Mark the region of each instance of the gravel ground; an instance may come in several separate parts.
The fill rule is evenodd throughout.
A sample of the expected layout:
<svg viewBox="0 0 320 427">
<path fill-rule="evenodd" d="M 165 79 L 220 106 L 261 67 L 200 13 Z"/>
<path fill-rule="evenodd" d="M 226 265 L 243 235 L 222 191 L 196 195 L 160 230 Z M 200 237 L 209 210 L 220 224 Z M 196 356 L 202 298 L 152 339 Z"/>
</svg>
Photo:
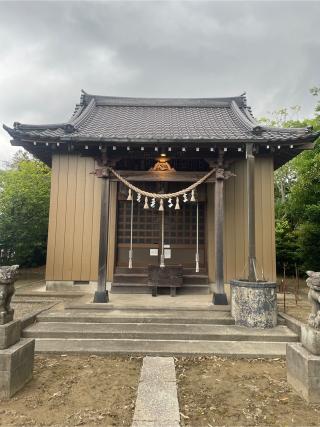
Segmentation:
<svg viewBox="0 0 320 427">
<path fill-rule="evenodd" d="M 320 405 L 309 405 L 290 388 L 286 380 L 286 364 L 284 360 L 277 358 L 270 360 L 230 359 L 204 356 L 191 358 L 176 358 L 176 371 L 178 383 L 178 393 L 181 415 L 181 426 L 199 427 L 204 426 L 212 427 L 217 426 L 320 426 Z"/>
<path fill-rule="evenodd" d="M 41 356 L 35 356 L 35 366 L 33 378 L 16 396 L 9 400 L 0 400 L 0 426 L 7 426 L 107 426 L 131 426 L 142 359 L 137 357 L 133 358 L 112 356 L 105 357 L 93 356 Z"/>
</svg>

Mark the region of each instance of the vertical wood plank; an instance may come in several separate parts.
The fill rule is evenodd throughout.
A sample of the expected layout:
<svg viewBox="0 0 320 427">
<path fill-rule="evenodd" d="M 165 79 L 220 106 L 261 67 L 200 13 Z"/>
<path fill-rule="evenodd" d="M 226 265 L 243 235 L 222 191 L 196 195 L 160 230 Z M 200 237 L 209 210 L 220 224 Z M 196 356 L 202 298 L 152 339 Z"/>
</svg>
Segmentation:
<svg viewBox="0 0 320 427">
<path fill-rule="evenodd" d="M 54 256 L 54 280 L 63 280 L 63 270 L 64 248 L 65 236 L 66 214 L 67 184 L 68 186 L 68 155 L 60 155 L 59 182 L 59 189 L 57 203 L 57 215 L 56 232 L 56 236 Z"/>
<path fill-rule="evenodd" d="M 235 183 L 236 177 L 230 177 L 225 183 L 225 238 L 226 236 L 225 243 L 225 276 L 226 280 L 235 279 L 236 277 L 236 248 L 235 241 L 236 237 L 235 220 L 235 207 L 234 203 L 235 195 Z M 233 164 L 230 169 L 232 173 L 235 173 L 235 168 Z"/>
<path fill-rule="evenodd" d="M 66 209 L 66 218 L 65 237 L 64 248 L 63 271 L 63 280 L 73 280 L 73 260 L 74 238 L 75 219 L 76 213 L 75 207 L 76 203 L 76 181 L 77 159 L 77 155 L 68 155 L 68 173 L 67 186 Z"/>
<path fill-rule="evenodd" d="M 82 251 L 82 247 L 83 241 L 82 237 L 83 231 L 84 206 L 85 200 L 84 194 L 86 175 L 86 167 L 85 158 L 78 156 L 77 162 L 76 179 L 76 192 L 75 215 L 74 236 L 74 240 L 73 247 L 74 245 L 73 256 L 73 280 L 81 280 L 81 273 Z"/>
<path fill-rule="evenodd" d="M 60 159 L 59 155 L 53 155 L 52 160 L 51 180 L 50 199 L 49 219 L 48 230 L 47 252 L 46 263 L 46 280 L 54 280 L 54 264 L 55 244 L 56 236 L 57 214 L 57 206 L 59 187 L 59 173 Z"/>
<path fill-rule="evenodd" d="M 98 269 L 99 247 L 100 223 L 100 215 L 101 193 L 101 184 L 102 180 L 95 177 L 94 182 L 93 208 L 93 222 L 92 229 L 91 252 L 91 256 L 90 279 L 92 281 L 98 281 Z"/>
<path fill-rule="evenodd" d="M 244 278 L 246 271 L 246 242 L 247 236 L 246 232 L 247 228 L 246 203 L 246 178 L 245 161 L 241 160 L 235 163 L 235 171 L 236 177 L 234 177 L 235 182 L 234 193 L 235 191 L 234 198 L 235 220 L 234 224 L 235 240 L 235 252 L 236 262 L 235 260 L 236 267 L 235 278 Z"/>
<path fill-rule="evenodd" d="M 84 205 L 84 214 L 82 249 L 81 274 L 81 280 L 85 281 L 90 279 L 91 257 L 91 242 L 92 236 L 93 214 L 93 204 L 94 186 L 94 182 L 95 176 L 89 173 L 94 170 L 94 159 L 86 157 L 85 160 L 85 179 L 84 196 L 85 200 Z"/>
</svg>

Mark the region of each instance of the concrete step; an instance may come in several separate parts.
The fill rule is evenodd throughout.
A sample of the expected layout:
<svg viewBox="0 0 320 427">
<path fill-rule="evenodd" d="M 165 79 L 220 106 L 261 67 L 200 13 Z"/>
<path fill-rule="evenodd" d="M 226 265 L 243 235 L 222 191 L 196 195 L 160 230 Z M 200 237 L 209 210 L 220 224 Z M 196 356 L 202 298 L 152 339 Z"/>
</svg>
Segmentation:
<svg viewBox="0 0 320 427">
<path fill-rule="evenodd" d="M 99 355 L 108 354 L 123 354 L 130 355 L 134 354 L 145 355 L 160 355 L 162 356 L 183 355 L 187 356 L 204 354 L 222 356 L 230 356 L 240 358 L 252 358 L 285 357 L 286 353 L 286 342 L 227 341 L 200 341 L 196 340 L 188 341 L 144 340 L 138 339 L 130 340 L 126 339 L 122 340 L 94 339 L 65 339 L 57 338 L 49 339 L 36 339 L 35 349 L 37 353 L 90 354 L 95 354 Z"/>
<path fill-rule="evenodd" d="M 172 324 L 193 324 L 230 325 L 234 324 L 234 320 L 231 316 L 229 311 L 197 310 L 173 310 L 159 309 L 145 310 L 139 308 L 124 310 L 115 309 L 95 310 L 78 310 L 78 309 L 53 312 L 45 312 L 36 317 L 38 322 L 48 322 L 97 323 L 151 323 L 155 324 L 159 323 Z"/>
<path fill-rule="evenodd" d="M 27 338 L 68 338 L 75 339 L 79 338 L 86 339 L 141 339 L 175 341 L 184 340 L 229 341 L 246 341 L 291 342 L 296 342 L 299 337 L 284 326 L 278 326 L 272 329 L 250 329 L 242 327 L 223 325 L 181 324 L 161 324 L 127 323 L 109 323 L 108 325 L 100 323 L 82 323 L 40 322 L 26 328 L 23 332 L 23 336 Z"/>
<path fill-rule="evenodd" d="M 145 283 L 135 283 L 121 282 L 113 281 L 111 287 L 111 293 L 116 294 L 152 294 L 151 287 Z M 176 291 L 177 295 L 199 294 L 197 295 L 210 294 L 211 290 L 207 279 L 202 278 L 199 283 L 195 283 L 195 281 L 188 281 L 191 283 L 185 283 Z M 170 295 L 170 287 L 158 287 L 158 294 Z M 186 276 L 184 276 L 184 281 Z"/>
</svg>

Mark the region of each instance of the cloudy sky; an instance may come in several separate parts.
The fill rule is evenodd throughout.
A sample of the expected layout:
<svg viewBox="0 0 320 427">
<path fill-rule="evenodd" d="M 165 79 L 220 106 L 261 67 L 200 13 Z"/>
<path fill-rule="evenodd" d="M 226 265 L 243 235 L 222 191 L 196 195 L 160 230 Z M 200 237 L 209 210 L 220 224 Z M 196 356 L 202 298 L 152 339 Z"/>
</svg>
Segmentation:
<svg viewBox="0 0 320 427">
<path fill-rule="evenodd" d="M 282 107 L 302 106 L 301 116 L 311 115 L 315 101 L 309 93 L 309 88 L 320 84 L 320 39 L 319 30 L 320 2 L 296 1 L 259 2 L 171 1 L 141 1 L 57 2 L 0 1 L 0 122 L 10 125 L 15 121 L 35 124 L 64 121 L 71 115 L 83 89 L 90 93 L 119 96 L 174 97 L 207 97 L 239 95 L 245 91 L 255 116 L 259 117 Z M 10 145 L 8 135 L 0 129 L 0 163 L 9 159 L 14 150 Z"/>
</svg>

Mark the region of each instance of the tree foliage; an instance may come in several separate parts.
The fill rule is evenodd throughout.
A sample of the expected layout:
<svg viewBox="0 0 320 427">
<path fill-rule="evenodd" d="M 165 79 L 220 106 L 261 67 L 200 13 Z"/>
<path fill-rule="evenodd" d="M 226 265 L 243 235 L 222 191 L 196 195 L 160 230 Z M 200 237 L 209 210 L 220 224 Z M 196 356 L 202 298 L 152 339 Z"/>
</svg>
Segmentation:
<svg viewBox="0 0 320 427">
<path fill-rule="evenodd" d="M 14 158 L 9 169 L 0 172 L 0 260 L 1 264 L 16 263 L 22 266 L 33 266 L 45 264 L 50 192 L 50 169 L 43 163 L 37 160 L 33 159 L 25 152 L 20 151 Z"/>
<path fill-rule="evenodd" d="M 315 142 L 315 150 L 305 151 L 279 169 L 275 173 L 276 239 L 277 261 L 277 268 L 280 273 L 285 264 L 289 271 L 293 272 L 295 263 L 303 270 L 320 270 L 320 149 L 320 139 Z M 320 129 L 320 100 L 316 104 L 314 117 L 310 119 L 299 120 L 295 118 L 288 119 L 287 110 L 283 109 L 275 112 L 269 120 L 269 124 L 287 127 L 301 127 L 312 126 L 315 131 Z M 310 91 L 313 96 L 320 97 L 320 88 L 314 87 Z M 268 119 L 263 118 L 261 122 L 268 123 Z M 300 111 L 295 107 L 296 114 Z"/>
</svg>

